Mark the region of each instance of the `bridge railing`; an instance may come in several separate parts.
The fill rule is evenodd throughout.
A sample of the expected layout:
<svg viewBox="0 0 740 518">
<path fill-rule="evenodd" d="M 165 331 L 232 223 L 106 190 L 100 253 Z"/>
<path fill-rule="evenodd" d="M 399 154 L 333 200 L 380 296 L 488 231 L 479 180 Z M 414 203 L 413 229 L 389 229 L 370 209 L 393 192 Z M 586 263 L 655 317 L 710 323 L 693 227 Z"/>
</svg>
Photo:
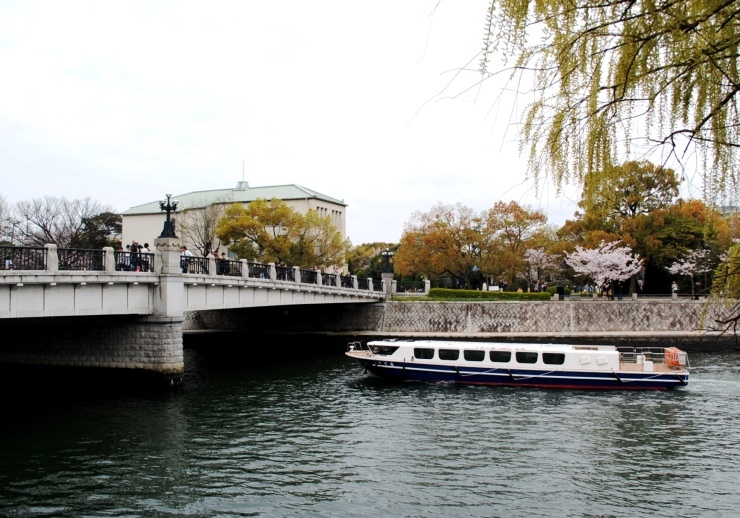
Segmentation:
<svg viewBox="0 0 740 518">
<path fill-rule="evenodd" d="M 216 259 L 216 271 L 217 275 L 229 276 L 242 277 L 242 265 L 241 261 L 237 261 L 225 259 Z"/>
<path fill-rule="evenodd" d="M 248 275 L 250 278 L 265 279 L 270 279 L 270 269 L 269 265 L 264 264 L 260 263 L 250 262 L 247 265 L 248 271 Z"/>
<path fill-rule="evenodd" d="M 285 266 L 276 266 L 277 280 L 295 282 L 295 272 L 294 268 Z"/>
<path fill-rule="evenodd" d="M 313 284 L 318 284 L 318 272 L 314 270 L 306 270 L 300 269 L 300 279 L 302 283 Z"/>
<path fill-rule="evenodd" d="M 209 260 L 207 257 L 185 256 L 181 256 L 180 261 L 180 266 L 183 273 L 205 274 L 209 274 Z"/>
<path fill-rule="evenodd" d="M 114 251 L 115 271 L 129 271 L 152 272 L 154 271 L 154 253 L 127 252 L 123 251 Z"/>
<path fill-rule="evenodd" d="M 11 270 L 47 270 L 47 250 L 43 247 L 27 247 L 5 246 L 0 246 L 0 269 Z"/>
<path fill-rule="evenodd" d="M 0 269 L 54 272 L 58 271 L 121 272 L 142 272 L 155 273 L 162 264 L 159 253 L 116 251 L 109 247 L 98 249 L 59 248 L 53 243 L 41 247 L 0 246 Z M 266 264 L 241 260 L 228 260 L 211 257 L 179 256 L 179 264 L 183 274 L 238 277 L 292 283 L 304 283 L 338 288 L 353 289 L 383 293 L 382 282 L 365 279 L 358 279 L 354 276 L 331 273 L 327 274 L 314 269 L 303 269 L 270 263 Z"/>
<path fill-rule="evenodd" d="M 322 285 L 338 286 L 337 282 L 338 274 L 322 274 Z"/>
<path fill-rule="evenodd" d="M 58 262 L 58 269 L 61 271 L 105 271 L 105 253 L 102 249 L 98 250 L 67 248 L 57 248 Z"/>
</svg>

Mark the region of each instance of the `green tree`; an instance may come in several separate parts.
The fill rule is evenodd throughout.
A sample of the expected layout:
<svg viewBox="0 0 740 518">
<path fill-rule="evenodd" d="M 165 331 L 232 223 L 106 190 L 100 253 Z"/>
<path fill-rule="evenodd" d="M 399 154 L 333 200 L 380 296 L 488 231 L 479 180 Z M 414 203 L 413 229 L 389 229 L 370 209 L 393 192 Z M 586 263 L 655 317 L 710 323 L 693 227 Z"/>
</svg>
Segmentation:
<svg viewBox="0 0 740 518">
<path fill-rule="evenodd" d="M 301 216 L 281 200 L 274 198 L 272 200 L 258 199 L 246 205 L 236 203 L 228 207 L 217 225 L 216 236 L 241 258 L 266 262 L 284 263 L 290 258 L 292 240 L 297 237 L 300 226 Z"/>
<path fill-rule="evenodd" d="M 389 249 L 395 253 L 399 244 L 376 242 L 363 244 L 351 247 L 347 254 L 348 269 L 353 274 L 363 278 L 373 277 L 373 273 L 380 271 L 380 265 L 382 261 L 382 256 L 380 255 L 384 250 Z"/>
<path fill-rule="evenodd" d="M 625 219 L 635 217 L 639 214 L 647 214 L 654 210 L 668 206 L 678 195 L 679 183 L 674 170 L 657 166 L 647 161 L 630 161 L 621 165 L 607 167 L 605 171 L 587 173 L 584 178 L 582 196 L 579 205 L 585 212 L 602 220 L 607 228 L 612 223 L 619 227 Z"/>
<path fill-rule="evenodd" d="M 106 211 L 90 217 L 82 218 L 82 226 L 78 233 L 73 236 L 69 243 L 72 248 L 97 249 L 105 247 L 112 247 L 116 250 L 121 249 L 121 241 L 122 219 L 121 215 Z"/>
<path fill-rule="evenodd" d="M 523 119 L 523 139 L 529 148 L 530 168 L 538 180 L 550 175 L 559 186 L 573 179 L 581 181 L 588 172 L 609 170 L 618 149 L 629 154 L 636 144 L 661 149 L 681 163 L 692 157 L 695 149 L 703 159 L 704 185 L 710 196 L 737 186 L 740 133 L 738 110 L 740 35 L 740 11 L 735 0 L 632 1 L 490 0 L 480 67 L 485 78 L 491 66 L 492 52 L 515 57 L 511 79 L 523 85 L 533 81 L 532 100 Z"/>
<path fill-rule="evenodd" d="M 570 241 L 575 245 L 584 245 L 588 248 L 596 248 L 600 242 L 610 242 L 622 239 L 625 225 L 632 226 L 629 222 L 638 216 L 648 215 L 656 210 L 668 207 L 678 194 L 678 181 L 673 170 L 656 166 L 646 161 L 640 162 L 630 161 L 619 166 L 609 167 L 604 171 L 589 173 L 585 176 L 579 206 L 582 211 L 576 212 L 574 220 L 568 220 L 558 232 L 562 240 Z M 633 241 L 629 246 L 636 247 Z"/>
<path fill-rule="evenodd" d="M 237 203 L 228 207 L 217 225 L 216 236 L 241 258 L 266 262 L 284 263 L 293 266 L 307 267 L 314 266 L 329 266 L 343 263 L 350 242 L 341 240 L 341 234 L 332 223 L 330 216 L 322 217 L 312 210 L 305 215 L 298 213 L 283 201 L 275 198 L 269 201 L 262 199 L 255 200 L 246 206 Z"/>
<path fill-rule="evenodd" d="M 303 217 L 295 233 L 296 234 L 291 247 L 291 255 L 288 261 L 290 264 L 303 267 L 316 266 L 322 267 L 341 264 L 345 261 L 346 255 L 350 247 L 349 240 L 342 240 L 341 234 L 334 225 L 330 216 L 320 216 L 316 210 L 309 210 Z"/>
</svg>

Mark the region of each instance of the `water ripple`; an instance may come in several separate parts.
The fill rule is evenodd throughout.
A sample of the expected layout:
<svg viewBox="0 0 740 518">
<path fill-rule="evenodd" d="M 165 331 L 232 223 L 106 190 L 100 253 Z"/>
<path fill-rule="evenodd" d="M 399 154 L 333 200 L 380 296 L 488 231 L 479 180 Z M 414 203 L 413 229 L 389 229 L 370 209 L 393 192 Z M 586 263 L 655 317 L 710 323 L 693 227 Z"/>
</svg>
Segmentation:
<svg viewBox="0 0 740 518">
<path fill-rule="evenodd" d="M 294 361 L 286 365 L 215 365 L 203 351 L 187 350 L 188 382 L 182 389 L 147 396 L 76 397 L 39 408 L 40 401 L 27 401 L 36 411 L 19 413 L 0 433 L 0 515 L 13 517 L 60 516 L 287 516 L 310 514 L 317 516 L 734 516 L 740 503 L 736 490 L 740 457 L 740 354 L 692 356 L 695 370 L 691 384 L 681 392 L 612 393 L 467 387 L 445 384 L 388 383 L 368 376 L 340 354 Z"/>
</svg>

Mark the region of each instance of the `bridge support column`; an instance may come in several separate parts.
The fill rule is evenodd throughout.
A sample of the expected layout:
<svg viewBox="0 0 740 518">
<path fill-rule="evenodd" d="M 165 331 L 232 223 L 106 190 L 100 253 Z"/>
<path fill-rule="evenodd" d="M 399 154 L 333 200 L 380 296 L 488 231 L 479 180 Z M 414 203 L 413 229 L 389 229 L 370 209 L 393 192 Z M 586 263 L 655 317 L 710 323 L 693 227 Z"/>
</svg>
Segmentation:
<svg viewBox="0 0 740 518">
<path fill-rule="evenodd" d="M 3 322 L 6 335 L 18 338 L 14 340 L 4 340 L 0 348 L 0 363 L 8 364 L 60 367 L 77 367 L 111 369 L 123 369 L 147 373 L 163 377 L 170 382 L 176 382 L 181 379 L 184 369 L 182 338 L 183 319 L 141 316 L 116 316 L 96 317 L 9 319 Z"/>
</svg>

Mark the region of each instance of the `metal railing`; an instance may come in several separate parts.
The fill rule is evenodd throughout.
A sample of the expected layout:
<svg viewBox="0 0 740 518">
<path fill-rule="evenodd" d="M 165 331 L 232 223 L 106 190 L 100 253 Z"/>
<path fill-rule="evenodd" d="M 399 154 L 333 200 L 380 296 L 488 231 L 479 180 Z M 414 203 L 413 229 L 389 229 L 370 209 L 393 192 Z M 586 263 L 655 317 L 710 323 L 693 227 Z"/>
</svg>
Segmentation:
<svg viewBox="0 0 740 518">
<path fill-rule="evenodd" d="M 270 279 L 270 271 L 269 266 L 265 264 L 259 263 L 250 262 L 248 265 L 249 278 Z"/>
<path fill-rule="evenodd" d="M 0 257 L 2 261 L 0 264 L 0 269 L 9 270 L 47 270 L 47 253 L 45 247 L 28 247 L 0 246 Z"/>
<path fill-rule="evenodd" d="M 209 259 L 205 257 L 185 256 L 181 256 L 180 261 L 180 266 L 183 273 L 205 274 L 209 274 Z"/>
<path fill-rule="evenodd" d="M 318 278 L 317 271 L 313 270 L 300 270 L 300 277 L 302 283 L 314 284 L 318 284 Z"/>
<path fill-rule="evenodd" d="M 295 273 L 293 267 L 281 266 L 276 266 L 277 280 L 295 282 Z"/>
<path fill-rule="evenodd" d="M 57 248 L 58 260 L 58 269 L 61 271 L 105 271 L 105 250 L 99 250 L 79 249 L 65 248 Z"/>
<path fill-rule="evenodd" d="M 0 270 L 23 270 L 48 271 L 50 266 L 52 270 L 69 271 L 94 271 L 104 272 L 109 269 L 121 272 L 154 272 L 155 253 L 145 252 L 112 251 L 113 265 L 107 264 L 109 256 L 105 249 L 96 249 L 55 248 L 57 259 L 57 269 L 48 264 L 50 247 L 0 246 Z M 209 275 L 211 259 L 206 257 L 180 256 L 180 266 L 183 273 Z M 215 275 L 243 277 L 243 262 L 239 260 L 215 259 Z M 322 285 L 337 287 L 337 282 L 344 288 L 354 288 L 354 280 L 351 275 L 329 274 L 323 273 L 322 278 Z M 271 265 L 254 262 L 248 262 L 248 278 L 271 280 Z M 274 266 L 277 280 L 289 282 L 296 282 L 295 268 L 283 265 Z M 300 270 L 301 282 L 317 285 L 319 272 L 315 270 Z M 370 290 L 369 279 L 357 279 L 357 285 L 359 290 Z M 372 292 L 383 292 L 382 281 L 373 281 Z"/>
<path fill-rule="evenodd" d="M 127 252 L 123 251 L 114 251 L 115 269 L 117 271 L 129 271 L 150 272 L 154 272 L 154 253 Z"/>
<path fill-rule="evenodd" d="M 423 293 L 425 290 L 425 281 L 416 282 L 412 281 L 410 282 L 398 282 L 396 285 L 396 292 L 401 293 L 406 293 L 410 292 L 417 293 Z"/>
<path fill-rule="evenodd" d="M 216 259 L 216 271 L 217 275 L 234 276 L 241 277 L 242 273 L 242 263 L 239 261 L 230 260 L 226 259 Z"/>
<path fill-rule="evenodd" d="M 337 280 L 338 274 L 322 274 L 322 284 L 324 285 L 337 286 Z"/>
</svg>

